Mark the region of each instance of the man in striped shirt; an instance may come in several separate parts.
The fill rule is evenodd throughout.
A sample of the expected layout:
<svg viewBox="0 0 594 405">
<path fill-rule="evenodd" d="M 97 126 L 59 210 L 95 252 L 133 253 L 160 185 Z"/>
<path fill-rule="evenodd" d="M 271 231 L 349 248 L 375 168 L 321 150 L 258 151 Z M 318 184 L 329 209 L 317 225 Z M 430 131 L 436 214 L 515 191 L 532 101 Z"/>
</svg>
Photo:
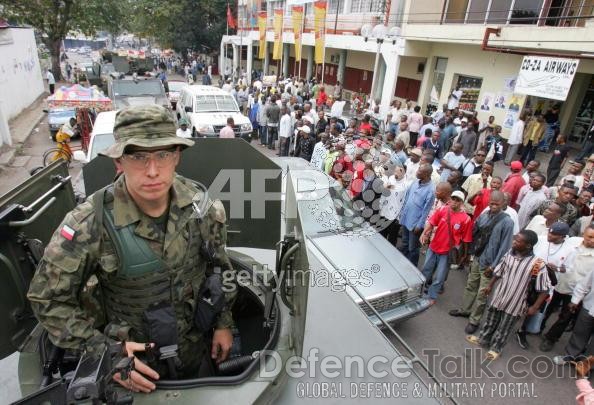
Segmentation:
<svg viewBox="0 0 594 405">
<path fill-rule="evenodd" d="M 490 294 L 493 287 L 497 283 L 491 302 L 487 310 L 487 315 L 478 336 L 470 335 L 465 338 L 471 343 L 489 347 L 487 358 L 493 360 L 498 357 L 510 334 L 519 318 L 525 314 L 529 316 L 536 314 L 546 298 L 551 284 L 544 261 L 534 255 L 533 248 L 538 240 L 536 233 L 529 230 L 521 230 L 513 239 L 511 251 L 504 256 L 493 271 L 493 276 L 488 286 L 480 292 L 486 296 Z M 527 302 L 530 285 L 533 278 L 535 282 L 533 288 L 539 296 L 529 308 Z"/>
</svg>

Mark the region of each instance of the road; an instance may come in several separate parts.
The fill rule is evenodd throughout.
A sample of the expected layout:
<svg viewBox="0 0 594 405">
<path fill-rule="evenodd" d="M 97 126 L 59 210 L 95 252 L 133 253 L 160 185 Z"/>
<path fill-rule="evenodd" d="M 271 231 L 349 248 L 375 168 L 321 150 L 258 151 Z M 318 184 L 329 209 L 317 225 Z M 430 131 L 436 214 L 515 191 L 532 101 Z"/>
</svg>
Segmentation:
<svg viewBox="0 0 594 405">
<path fill-rule="evenodd" d="M 481 395 L 480 403 L 484 405 L 509 403 L 514 404 L 532 404 L 539 401 L 549 404 L 570 403 L 576 395 L 574 381 L 569 376 L 569 368 L 560 368 L 553 365 L 550 358 L 561 351 L 570 334 L 565 334 L 552 353 L 544 354 L 538 351 L 539 337 L 529 337 L 530 349 L 524 352 L 516 343 L 515 336 L 511 336 L 500 359 L 493 363 L 491 368 L 495 377 L 480 376 L 481 369 L 477 366 L 483 353 L 465 351 L 472 348 L 465 340 L 464 327 L 466 323 L 464 319 L 450 317 L 447 312 L 459 305 L 467 275 L 460 271 L 451 271 L 444 294 L 440 296 L 437 304 L 421 315 L 396 326 L 396 331 L 423 361 L 434 365 L 433 369 L 440 381 L 450 383 L 449 388 L 462 390 L 457 394 L 460 404 L 476 404 L 479 398 L 465 398 L 465 393 Z M 41 165 L 41 157 L 46 150 L 54 146 L 50 139 L 47 123 L 45 118 L 35 129 L 23 146 L 18 163 L 1 173 L 0 195 L 29 177 L 28 171 Z M 21 397 L 17 379 L 18 356 L 14 354 L 0 361 L 0 386 L 3 394 L 0 398 L 0 405 L 9 403 Z M 69 169 L 73 179 L 77 179 L 81 171 L 81 163 L 74 162 Z M 273 157 L 276 152 L 260 146 L 255 140 L 252 145 L 268 157 Z M 388 333 L 388 337 L 404 355 L 409 355 L 402 345 Z M 511 367 L 520 374 L 515 377 L 510 374 Z M 502 174 L 503 168 L 497 165 L 496 174 Z M 537 367 L 541 373 L 539 377 L 533 375 Z M 473 385 L 450 385 L 454 383 L 473 383 Z M 74 148 L 80 142 L 73 141 Z"/>
</svg>

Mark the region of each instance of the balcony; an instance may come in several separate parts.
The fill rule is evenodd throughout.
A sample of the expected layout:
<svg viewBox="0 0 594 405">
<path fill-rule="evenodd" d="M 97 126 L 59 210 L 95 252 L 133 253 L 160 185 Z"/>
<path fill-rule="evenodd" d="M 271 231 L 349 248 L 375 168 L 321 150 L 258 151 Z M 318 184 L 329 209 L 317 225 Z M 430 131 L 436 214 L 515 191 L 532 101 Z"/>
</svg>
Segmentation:
<svg viewBox="0 0 594 405">
<path fill-rule="evenodd" d="M 436 10 L 436 0 L 416 0 L 412 2 L 407 20 L 407 24 L 488 24 L 501 26 L 506 25 L 530 25 L 554 27 L 585 27 L 588 21 L 594 19 L 594 0 L 452 0 L 443 0 L 439 2 L 440 7 Z"/>
</svg>

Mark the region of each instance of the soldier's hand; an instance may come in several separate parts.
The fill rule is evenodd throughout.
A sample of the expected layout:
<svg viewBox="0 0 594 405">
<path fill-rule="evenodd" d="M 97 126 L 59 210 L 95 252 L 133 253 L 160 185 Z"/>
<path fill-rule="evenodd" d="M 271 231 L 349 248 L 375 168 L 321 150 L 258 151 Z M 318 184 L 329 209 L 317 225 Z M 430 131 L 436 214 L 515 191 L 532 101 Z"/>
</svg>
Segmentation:
<svg viewBox="0 0 594 405">
<path fill-rule="evenodd" d="M 231 331 L 228 327 L 224 329 L 216 329 L 213 335 L 212 344 L 211 354 L 211 358 L 218 364 L 227 359 L 233 342 L 233 336 Z"/>
<path fill-rule="evenodd" d="M 118 373 L 113 376 L 114 380 L 124 387 L 135 392 L 143 392 L 148 393 L 156 389 L 155 384 L 147 379 L 146 376 L 154 380 L 158 380 L 159 376 L 158 373 L 134 356 L 135 352 L 145 351 L 145 344 L 127 341 L 129 342 L 125 342 L 125 347 L 128 357 L 134 357 L 134 369 L 126 380 L 122 380 L 120 374 Z"/>
</svg>

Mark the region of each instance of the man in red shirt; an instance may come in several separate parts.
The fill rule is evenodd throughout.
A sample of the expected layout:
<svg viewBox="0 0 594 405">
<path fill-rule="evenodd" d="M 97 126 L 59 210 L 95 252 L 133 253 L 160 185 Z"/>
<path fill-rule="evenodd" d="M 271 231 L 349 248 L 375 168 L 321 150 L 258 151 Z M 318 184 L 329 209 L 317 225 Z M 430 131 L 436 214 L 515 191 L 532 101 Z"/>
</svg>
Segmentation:
<svg viewBox="0 0 594 405">
<path fill-rule="evenodd" d="M 505 193 L 509 193 L 511 195 L 510 206 L 516 210 L 518 210 L 517 200 L 520 190 L 526 183 L 521 173 L 523 167 L 521 161 L 512 161 L 511 164 L 511 172 L 504 181 L 501 191 Z"/>
<path fill-rule="evenodd" d="M 318 97 L 316 101 L 316 106 L 321 106 L 325 108 L 326 106 L 327 99 L 327 95 L 323 86 L 320 86 L 319 93 Z"/>
<path fill-rule="evenodd" d="M 474 208 L 475 206 L 473 219 L 477 219 L 489 204 L 490 197 L 492 190 L 500 190 L 502 186 L 502 180 L 499 176 L 494 176 L 491 181 L 490 188 L 484 188 L 475 195 L 469 202 Z"/>
<path fill-rule="evenodd" d="M 454 191 L 451 196 L 451 200 L 449 204 L 435 212 L 426 223 L 425 228 L 420 238 L 421 244 L 427 244 L 428 240 L 434 227 L 436 230 L 435 235 L 429 245 L 424 266 L 422 272 L 426 279 L 432 278 L 432 283 L 428 291 L 428 294 L 432 304 L 434 304 L 446 278 L 449 270 L 448 256 L 450 250 L 455 248 L 466 249 L 462 243 L 470 243 L 472 240 L 472 222 L 470 218 L 463 208 L 463 204 L 465 197 L 462 191 Z"/>
<path fill-rule="evenodd" d="M 362 119 L 362 120 L 359 127 L 359 133 L 367 135 L 370 134 L 371 130 L 370 116 L 367 113 Z"/>
</svg>

